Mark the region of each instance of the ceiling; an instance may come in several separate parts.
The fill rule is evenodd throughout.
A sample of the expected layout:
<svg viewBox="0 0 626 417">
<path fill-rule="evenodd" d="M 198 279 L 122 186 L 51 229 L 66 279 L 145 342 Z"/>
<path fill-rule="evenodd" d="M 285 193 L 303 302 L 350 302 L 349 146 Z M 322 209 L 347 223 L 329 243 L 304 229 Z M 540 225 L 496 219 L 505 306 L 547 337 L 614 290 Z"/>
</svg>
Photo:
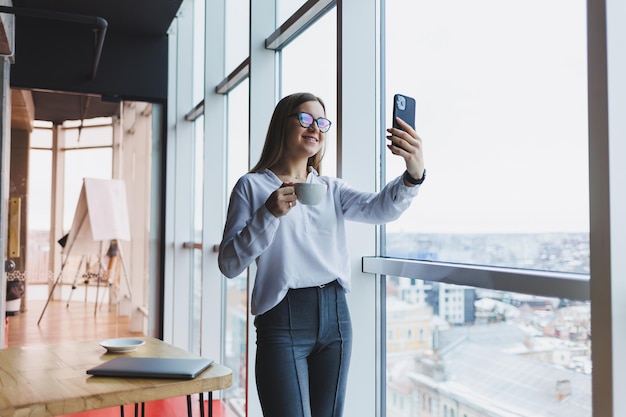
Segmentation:
<svg viewBox="0 0 626 417">
<path fill-rule="evenodd" d="M 168 46 L 167 33 L 183 0 L 13 0 L 13 9 L 15 30 L 13 62 L 10 69 L 10 86 L 26 98 L 21 99 L 27 107 L 31 101 L 35 119 L 58 122 L 119 114 L 119 100 L 165 102 L 167 95 L 167 60 Z M 103 39 L 100 49 L 98 44 L 99 36 Z M 105 21 L 104 26 L 96 24 Z"/>
</svg>

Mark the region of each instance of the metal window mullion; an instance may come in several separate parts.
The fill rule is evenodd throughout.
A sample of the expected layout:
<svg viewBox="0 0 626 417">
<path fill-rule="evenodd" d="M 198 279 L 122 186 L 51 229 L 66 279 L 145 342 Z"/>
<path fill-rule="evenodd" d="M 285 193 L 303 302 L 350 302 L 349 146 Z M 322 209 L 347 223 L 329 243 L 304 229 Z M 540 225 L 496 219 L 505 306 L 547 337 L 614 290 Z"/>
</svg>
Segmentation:
<svg viewBox="0 0 626 417">
<path fill-rule="evenodd" d="M 52 150 L 51 181 L 50 222 L 51 226 L 50 231 L 50 249 L 49 270 L 54 278 L 60 273 L 63 260 L 60 251 L 51 249 L 56 249 L 58 236 L 63 236 L 64 227 L 63 223 L 64 219 L 65 175 L 66 165 L 65 167 L 66 154 L 62 150 L 65 144 L 65 132 L 60 125 L 54 124 L 52 132 Z M 59 290 L 55 296 L 61 296 Z M 52 285 L 50 280 L 49 287 Z"/>
<path fill-rule="evenodd" d="M 276 1 L 266 2 L 250 1 L 250 48 L 249 109 L 249 165 L 255 164 L 261 154 L 265 140 L 265 133 L 275 105 L 277 101 L 278 84 L 277 73 L 277 63 L 274 51 L 266 49 L 264 45 L 265 37 L 276 28 Z M 249 416 L 258 416 L 263 414 L 258 400 L 257 389 L 254 378 L 247 378 L 247 411 Z M 247 366 L 251 376 L 256 363 L 256 347 L 255 343 L 249 343 L 247 353 Z M 247 329 L 248 335 L 248 340 L 253 341 L 257 337 L 252 318 L 248 317 Z M 251 265 L 250 272 L 249 287 L 254 286 L 254 265 Z M 251 289 L 247 297 L 251 297 Z"/>
<path fill-rule="evenodd" d="M 623 192 L 626 180 L 626 145 L 623 139 L 626 132 L 626 121 L 623 117 L 626 106 L 626 84 L 623 77 L 626 70 L 625 27 L 626 11 L 622 0 L 595 0 L 587 2 L 589 142 L 589 183 L 590 217 L 591 312 L 593 372 L 592 376 L 593 416 L 617 417 L 626 415 L 626 398 L 623 394 L 626 387 L 626 332 L 624 325 L 626 310 L 624 295 L 626 291 L 626 256 L 626 222 L 623 217 L 626 210 L 626 196 Z"/>
<path fill-rule="evenodd" d="M 380 15 L 380 0 L 344 0 L 337 3 L 337 66 L 338 70 L 337 89 L 337 139 L 338 175 L 353 186 L 363 191 L 376 191 L 379 154 L 379 85 L 380 81 L 379 64 L 380 35 L 377 20 Z M 352 363 L 367 364 L 367 366 L 350 367 L 350 379 L 358 384 L 348 384 L 345 411 L 346 415 L 366 415 L 381 416 L 386 414 L 382 408 L 385 389 L 384 370 L 386 359 L 381 356 L 383 340 L 375 338 L 382 335 L 381 311 L 384 306 L 380 304 L 381 281 L 369 279 L 363 272 L 353 267 L 351 275 L 351 292 L 349 300 L 353 329 L 353 344 L 360 347 L 352 351 Z M 357 266 L 361 260 L 359 254 L 376 253 L 376 228 L 362 223 L 350 223 L 346 226 L 350 250 L 350 263 Z"/>
</svg>

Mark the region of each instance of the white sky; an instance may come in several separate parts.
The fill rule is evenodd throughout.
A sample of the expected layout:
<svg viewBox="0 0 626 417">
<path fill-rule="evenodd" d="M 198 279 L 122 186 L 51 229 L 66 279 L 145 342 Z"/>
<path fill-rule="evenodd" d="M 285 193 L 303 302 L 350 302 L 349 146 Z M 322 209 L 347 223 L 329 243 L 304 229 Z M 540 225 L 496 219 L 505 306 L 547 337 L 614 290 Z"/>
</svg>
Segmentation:
<svg viewBox="0 0 626 417">
<path fill-rule="evenodd" d="M 538 0 L 513 2 L 498 0 L 455 0 L 437 1 L 389 0 L 387 12 L 387 103 L 391 103 L 393 93 L 398 92 L 414 96 L 417 101 L 416 126 L 424 141 L 426 166 L 429 174 L 418 200 L 401 220 L 389 226 L 388 230 L 473 233 L 488 232 L 555 232 L 588 230 L 587 105 L 585 3 L 580 0 Z M 398 173 L 399 167 L 390 167 L 390 172 Z"/>
</svg>

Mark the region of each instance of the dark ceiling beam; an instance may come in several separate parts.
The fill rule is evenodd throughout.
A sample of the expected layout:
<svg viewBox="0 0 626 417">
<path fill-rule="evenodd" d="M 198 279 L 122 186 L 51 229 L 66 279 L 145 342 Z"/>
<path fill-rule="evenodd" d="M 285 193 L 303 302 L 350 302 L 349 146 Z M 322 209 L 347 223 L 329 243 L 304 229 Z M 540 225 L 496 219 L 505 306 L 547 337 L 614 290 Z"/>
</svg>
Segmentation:
<svg viewBox="0 0 626 417">
<path fill-rule="evenodd" d="M 183 0 L 12 0 L 12 4 L 7 1 L 2 3 L 24 12 L 20 15 L 0 13 L 0 20 L 11 24 L 4 23 L 8 34 L 12 34 L 10 88 L 32 91 L 36 120 L 77 120 L 96 117 L 106 117 L 119 112 L 119 102 L 123 100 L 166 103 L 168 90 L 168 32 Z M 97 26 L 96 15 L 108 23 L 105 41 L 103 36 L 96 40 L 95 30 Z M 55 16 L 70 17 L 64 21 L 43 18 L 48 16 L 48 12 Z M 86 24 L 74 17 L 87 15 Z M 98 62 L 95 57 L 94 49 L 101 50 Z M 90 97 L 89 106 L 85 106 L 85 95 Z M 0 32 L 0 48 L 3 36 Z"/>
<path fill-rule="evenodd" d="M 168 40 L 167 36 L 141 36 L 118 33 L 109 25 L 96 79 L 90 80 L 85 75 L 88 71 L 92 45 L 85 36 L 86 28 L 81 25 L 38 20 L 21 16 L 16 23 L 16 49 L 11 70 L 11 87 L 16 88 L 99 95 L 108 100 L 127 100 L 161 102 L 167 99 Z"/>
<path fill-rule="evenodd" d="M 12 14 L 16 16 L 20 16 L 77 23 L 85 24 L 95 26 L 97 30 L 96 42 L 92 64 L 91 79 L 95 79 L 100 59 L 108 25 L 107 21 L 102 17 L 52 11 L 48 10 L 10 7 L 4 6 L 0 6 L 0 12 Z"/>
</svg>

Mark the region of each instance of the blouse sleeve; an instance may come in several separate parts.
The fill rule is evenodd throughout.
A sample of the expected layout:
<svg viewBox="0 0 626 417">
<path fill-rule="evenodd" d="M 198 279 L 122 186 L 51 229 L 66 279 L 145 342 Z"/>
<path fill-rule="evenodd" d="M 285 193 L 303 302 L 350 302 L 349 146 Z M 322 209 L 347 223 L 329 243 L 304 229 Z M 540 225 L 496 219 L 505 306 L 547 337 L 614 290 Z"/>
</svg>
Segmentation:
<svg viewBox="0 0 626 417">
<path fill-rule="evenodd" d="M 356 221 L 373 224 L 383 224 L 397 219 L 410 205 L 413 199 L 417 194 L 419 189 L 419 185 L 414 187 L 406 187 L 401 176 L 392 180 L 380 191 L 376 193 L 361 192 L 344 183 L 341 185 L 340 190 L 342 208 L 346 219 Z"/>
<path fill-rule="evenodd" d="M 222 273 L 229 278 L 234 278 L 246 269 L 273 242 L 280 221 L 271 214 L 263 203 L 255 210 L 251 204 L 253 200 L 249 189 L 240 181 L 235 187 L 231 195 L 223 236 L 218 256 L 218 264 Z"/>
</svg>

